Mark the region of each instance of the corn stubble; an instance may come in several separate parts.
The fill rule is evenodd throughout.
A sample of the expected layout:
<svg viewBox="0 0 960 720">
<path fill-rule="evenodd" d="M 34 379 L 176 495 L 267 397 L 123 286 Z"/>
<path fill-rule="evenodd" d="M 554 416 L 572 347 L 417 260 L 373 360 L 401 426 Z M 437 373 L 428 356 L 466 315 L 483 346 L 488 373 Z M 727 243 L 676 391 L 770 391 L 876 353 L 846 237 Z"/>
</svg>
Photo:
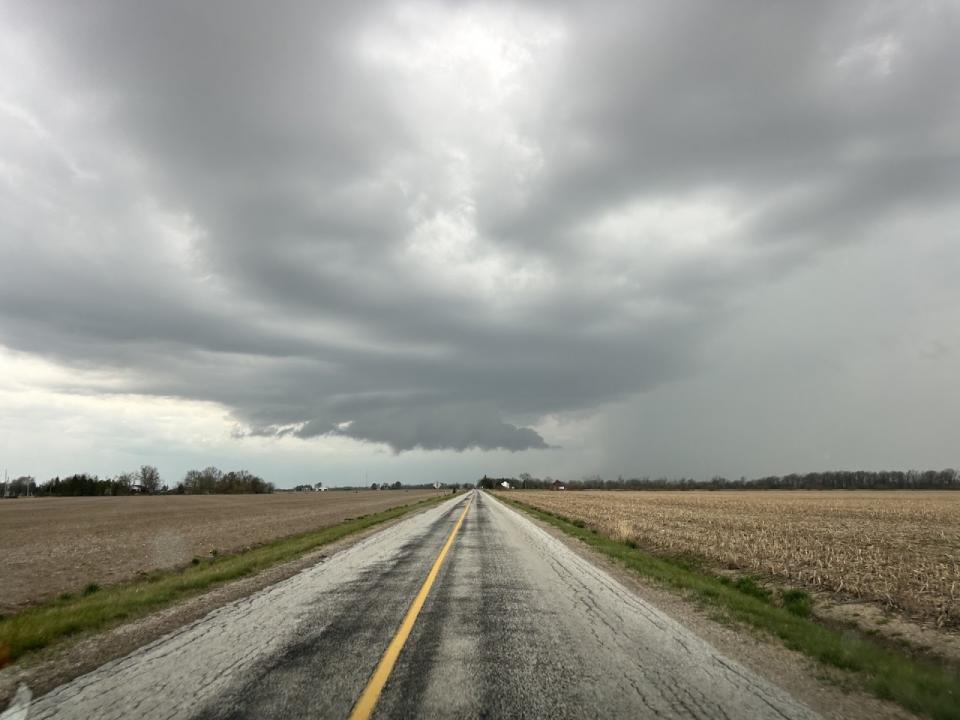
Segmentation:
<svg viewBox="0 0 960 720">
<path fill-rule="evenodd" d="M 941 626 L 960 626 L 960 493 L 942 492 L 803 491 L 641 492 L 582 491 L 578 492 L 529 491 L 519 497 L 528 504 L 584 523 L 600 532 L 662 553 L 698 556 L 723 567 L 775 577 L 816 590 L 826 591 L 875 602 Z"/>
</svg>

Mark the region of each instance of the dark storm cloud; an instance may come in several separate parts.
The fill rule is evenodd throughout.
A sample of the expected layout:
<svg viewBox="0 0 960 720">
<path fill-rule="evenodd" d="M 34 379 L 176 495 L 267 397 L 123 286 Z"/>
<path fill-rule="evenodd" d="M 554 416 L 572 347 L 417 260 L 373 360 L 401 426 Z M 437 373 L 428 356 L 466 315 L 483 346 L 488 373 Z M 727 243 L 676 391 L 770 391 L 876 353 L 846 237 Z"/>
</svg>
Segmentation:
<svg viewBox="0 0 960 720">
<path fill-rule="evenodd" d="M 337 435 L 386 444 L 394 449 L 543 448 L 551 442 L 526 425 L 550 413 L 592 408 L 696 373 L 702 339 L 746 288 L 765 282 L 840 244 L 869 241 L 869 229 L 919 206 L 936 213 L 959 189 L 957 9 L 869 3 L 675 3 L 476 5 L 153 3 L 11 3 L 3 13 L 44 72 L 4 87 L 0 239 L 6 261 L 0 271 L 0 343 L 68 363 L 118 370 L 118 390 L 221 401 L 252 434 Z M 471 11 L 474 26 L 507 17 L 492 45 L 512 51 L 493 82 L 485 74 L 487 46 L 437 55 L 435 45 L 458 38 L 458 18 Z"/>
</svg>

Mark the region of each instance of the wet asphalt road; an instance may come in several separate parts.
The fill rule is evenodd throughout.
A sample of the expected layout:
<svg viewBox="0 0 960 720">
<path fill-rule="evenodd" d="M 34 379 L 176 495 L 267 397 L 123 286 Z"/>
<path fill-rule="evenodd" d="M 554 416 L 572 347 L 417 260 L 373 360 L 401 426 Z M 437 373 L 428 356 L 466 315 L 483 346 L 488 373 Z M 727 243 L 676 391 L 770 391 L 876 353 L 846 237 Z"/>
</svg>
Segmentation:
<svg viewBox="0 0 960 720">
<path fill-rule="evenodd" d="M 347 718 L 468 501 L 472 503 L 378 702 L 375 718 L 815 718 L 815 714 L 780 690 L 725 657 L 516 512 L 486 494 L 474 491 L 389 527 L 288 580 L 218 610 L 188 626 L 34 701 L 28 718 L 204 718 Z"/>
</svg>

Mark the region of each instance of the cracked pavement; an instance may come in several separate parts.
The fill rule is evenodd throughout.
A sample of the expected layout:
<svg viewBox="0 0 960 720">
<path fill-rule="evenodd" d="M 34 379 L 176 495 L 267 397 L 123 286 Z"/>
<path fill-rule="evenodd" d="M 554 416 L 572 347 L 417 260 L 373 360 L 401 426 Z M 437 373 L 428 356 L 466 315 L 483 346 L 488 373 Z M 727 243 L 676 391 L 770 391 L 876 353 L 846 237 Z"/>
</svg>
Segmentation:
<svg viewBox="0 0 960 720">
<path fill-rule="evenodd" d="M 486 493 L 473 492 L 474 501 L 377 705 L 376 718 L 430 717 L 631 718 L 817 718 L 816 714 L 780 689 L 728 658 L 524 517 Z M 54 718 L 288 718 L 347 717 L 454 525 L 469 493 L 393 525 L 287 580 L 217 610 L 151 644 L 32 701 L 29 719 Z"/>
</svg>

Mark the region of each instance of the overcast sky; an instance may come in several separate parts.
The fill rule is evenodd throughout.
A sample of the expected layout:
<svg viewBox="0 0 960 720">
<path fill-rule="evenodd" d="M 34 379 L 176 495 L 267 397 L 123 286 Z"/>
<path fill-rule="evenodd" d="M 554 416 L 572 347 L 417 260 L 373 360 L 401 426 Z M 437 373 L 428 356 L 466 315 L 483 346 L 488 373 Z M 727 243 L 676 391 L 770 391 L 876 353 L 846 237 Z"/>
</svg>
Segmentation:
<svg viewBox="0 0 960 720">
<path fill-rule="evenodd" d="M 484 474 L 734 477 L 840 468 L 938 468 L 960 465 L 960 8 L 958 2 L 664 2 L 584 3 L 50 2 L 0 2 L 0 470 L 40 477 L 83 471 L 107 475 L 150 462 L 173 484 L 192 466 L 246 467 L 275 482 L 468 481 Z"/>
</svg>

